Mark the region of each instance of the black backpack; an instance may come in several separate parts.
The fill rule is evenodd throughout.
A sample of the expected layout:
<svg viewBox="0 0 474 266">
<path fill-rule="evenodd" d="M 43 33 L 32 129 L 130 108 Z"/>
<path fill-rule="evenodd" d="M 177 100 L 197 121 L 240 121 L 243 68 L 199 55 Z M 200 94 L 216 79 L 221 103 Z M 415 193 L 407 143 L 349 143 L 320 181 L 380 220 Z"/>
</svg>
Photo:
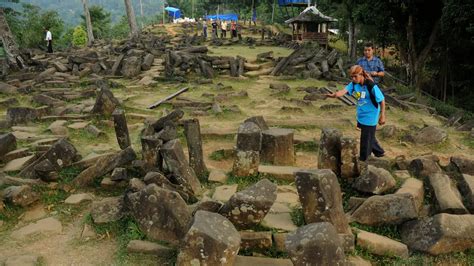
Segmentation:
<svg viewBox="0 0 474 266">
<path fill-rule="evenodd" d="M 369 92 L 370 99 L 375 108 L 378 109 L 378 105 L 379 105 L 377 101 L 376 100 L 375 93 L 373 92 L 373 88 L 375 85 L 375 83 L 368 79 L 365 79 L 364 84 L 362 85 L 366 85 Z M 352 83 L 353 85 L 353 90 L 354 88 L 354 83 Z"/>
</svg>

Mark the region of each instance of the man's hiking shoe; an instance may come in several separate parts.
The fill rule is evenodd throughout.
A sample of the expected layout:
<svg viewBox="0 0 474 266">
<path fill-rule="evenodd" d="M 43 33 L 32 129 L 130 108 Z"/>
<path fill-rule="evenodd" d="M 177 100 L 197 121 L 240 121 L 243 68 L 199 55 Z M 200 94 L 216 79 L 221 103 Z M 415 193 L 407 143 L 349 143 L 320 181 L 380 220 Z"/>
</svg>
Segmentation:
<svg viewBox="0 0 474 266">
<path fill-rule="evenodd" d="M 378 158 L 383 157 L 386 155 L 383 153 L 381 154 L 374 154 L 374 156 Z"/>
</svg>

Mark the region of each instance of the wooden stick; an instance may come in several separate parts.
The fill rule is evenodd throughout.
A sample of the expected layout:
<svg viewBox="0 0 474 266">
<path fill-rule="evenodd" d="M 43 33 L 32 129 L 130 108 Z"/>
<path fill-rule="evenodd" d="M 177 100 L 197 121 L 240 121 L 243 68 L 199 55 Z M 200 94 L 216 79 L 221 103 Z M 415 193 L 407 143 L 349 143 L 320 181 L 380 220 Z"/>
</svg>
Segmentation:
<svg viewBox="0 0 474 266">
<path fill-rule="evenodd" d="M 149 106 L 148 109 L 153 109 L 166 102 L 170 100 L 187 91 L 188 91 L 189 88 L 187 87 L 184 88 L 172 94 L 157 102 Z"/>
</svg>

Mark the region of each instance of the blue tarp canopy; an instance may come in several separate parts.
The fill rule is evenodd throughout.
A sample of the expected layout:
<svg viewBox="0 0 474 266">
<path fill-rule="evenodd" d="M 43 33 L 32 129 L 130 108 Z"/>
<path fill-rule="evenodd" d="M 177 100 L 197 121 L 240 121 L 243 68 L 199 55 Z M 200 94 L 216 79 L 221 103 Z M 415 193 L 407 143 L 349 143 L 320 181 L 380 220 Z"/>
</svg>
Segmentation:
<svg viewBox="0 0 474 266">
<path fill-rule="evenodd" d="M 168 15 L 171 17 L 175 18 L 179 18 L 181 17 L 181 13 L 180 9 L 173 7 L 166 7 L 165 10 L 168 11 Z"/>
<path fill-rule="evenodd" d="M 297 6 L 302 5 L 306 5 L 308 4 L 308 0 L 278 0 L 279 7 L 280 6 L 293 6 L 291 5 Z"/>
<path fill-rule="evenodd" d="M 236 14 L 221 14 L 219 15 L 209 15 L 205 17 L 208 20 L 212 19 L 213 20 L 228 20 L 237 21 L 238 19 L 238 15 Z"/>
</svg>

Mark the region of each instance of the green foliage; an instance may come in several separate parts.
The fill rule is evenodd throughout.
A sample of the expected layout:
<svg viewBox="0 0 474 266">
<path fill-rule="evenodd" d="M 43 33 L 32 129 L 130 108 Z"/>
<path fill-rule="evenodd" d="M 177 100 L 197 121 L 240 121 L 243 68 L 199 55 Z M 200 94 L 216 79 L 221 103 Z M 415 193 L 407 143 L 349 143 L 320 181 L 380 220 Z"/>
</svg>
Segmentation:
<svg viewBox="0 0 474 266">
<path fill-rule="evenodd" d="M 102 39 L 106 37 L 114 37 L 110 36 L 111 26 L 111 13 L 106 11 L 102 6 L 94 5 L 89 7 L 89 12 L 93 29 L 93 33 L 94 37 L 98 39 Z M 86 29 L 85 16 L 81 15 L 82 21 L 81 25 Z"/>
<path fill-rule="evenodd" d="M 118 39 L 125 38 L 129 35 L 130 31 L 129 25 L 128 24 L 128 20 L 126 16 L 122 16 L 119 22 L 114 25 L 111 29 L 110 35 L 114 37 L 112 38 Z"/>
<path fill-rule="evenodd" d="M 319 147 L 319 144 L 315 141 L 307 141 L 295 145 L 296 151 L 300 151 L 313 152 L 318 151 Z"/>
<path fill-rule="evenodd" d="M 53 36 L 53 41 L 60 40 L 61 36 L 64 31 L 64 24 L 57 11 L 49 10 L 42 11 L 38 6 L 27 4 L 23 4 L 23 8 L 21 12 L 10 12 L 6 17 L 12 32 L 15 36 L 20 47 L 30 47 L 45 46 L 45 28 L 49 28 Z"/>
<path fill-rule="evenodd" d="M 220 161 L 227 159 L 225 156 L 225 154 L 224 150 L 219 150 L 212 152 L 209 156 L 209 157 L 211 160 Z"/>
<path fill-rule="evenodd" d="M 305 225 L 304 213 L 302 208 L 292 208 L 290 214 L 292 222 L 297 226 L 300 227 Z"/>
<path fill-rule="evenodd" d="M 87 41 L 87 34 L 85 30 L 82 26 L 78 26 L 74 28 L 74 29 L 72 37 L 72 44 L 77 47 L 83 47 L 86 45 Z"/>
</svg>

